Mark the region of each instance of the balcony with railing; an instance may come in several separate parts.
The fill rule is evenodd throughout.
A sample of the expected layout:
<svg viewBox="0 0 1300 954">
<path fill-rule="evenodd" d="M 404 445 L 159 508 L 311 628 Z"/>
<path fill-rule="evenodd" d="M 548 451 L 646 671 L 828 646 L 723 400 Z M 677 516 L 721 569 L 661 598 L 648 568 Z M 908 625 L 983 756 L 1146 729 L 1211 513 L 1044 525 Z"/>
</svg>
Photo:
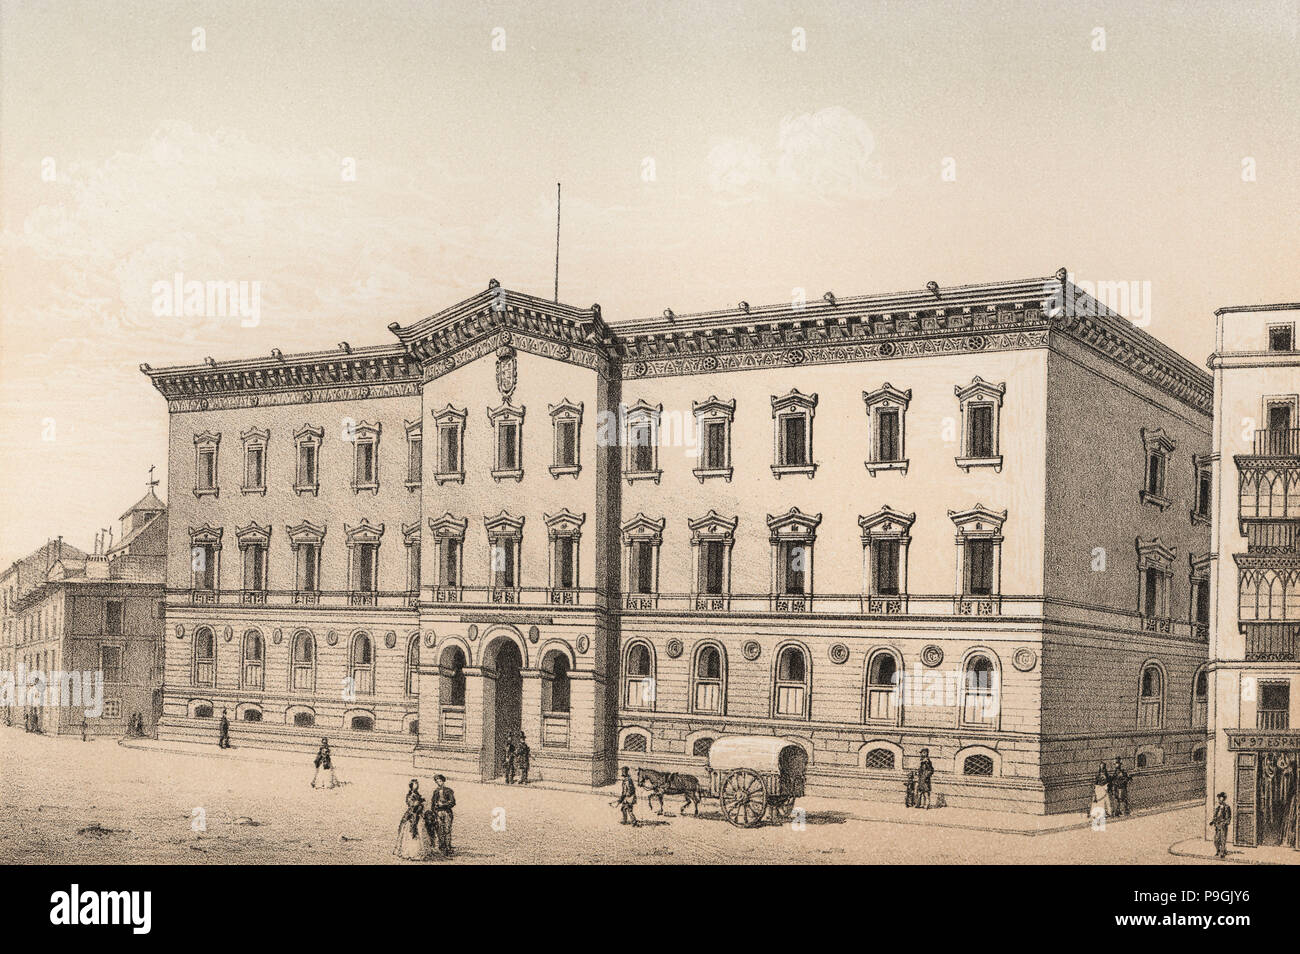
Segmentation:
<svg viewBox="0 0 1300 954">
<path fill-rule="evenodd" d="M 1257 430 L 1254 435 L 1252 450 L 1254 456 L 1267 457 L 1300 457 L 1300 428 L 1274 428 Z"/>
<path fill-rule="evenodd" d="M 1245 638 L 1244 656 L 1246 661 L 1268 662 L 1297 660 L 1297 644 L 1300 640 L 1300 621 L 1245 621 L 1238 624 Z"/>
<path fill-rule="evenodd" d="M 1274 519 L 1244 518 L 1240 519 L 1240 528 L 1247 541 L 1249 553 L 1291 553 L 1300 551 L 1300 513 L 1294 517 Z"/>
<path fill-rule="evenodd" d="M 1263 730 L 1289 730 L 1289 711 L 1285 709 L 1269 709 L 1259 708 L 1257 712 L 1257 728 Z"/>
</svg>

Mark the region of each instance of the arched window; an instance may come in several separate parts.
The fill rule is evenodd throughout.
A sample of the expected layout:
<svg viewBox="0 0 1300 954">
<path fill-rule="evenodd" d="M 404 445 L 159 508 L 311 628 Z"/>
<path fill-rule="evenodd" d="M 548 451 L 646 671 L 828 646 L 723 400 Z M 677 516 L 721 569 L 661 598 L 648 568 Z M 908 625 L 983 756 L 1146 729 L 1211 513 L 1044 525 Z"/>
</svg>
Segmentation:
<svg viewBox="0 0 1300 954">
<path fill-rule="evenodd" d="M 1138 725 L 1144 728 L 1158 728 L 1163 725 L 1164 673 L 1156 663 L 1147 663 L 1141 673 L 1138 710 Z"/>
<path fill-rule="evenodd" d="M 302 710 L 294 711 L 293 718 L 293 723 L 295 727 L 311 727 L 315 725 L 315 714 L 310 710 Z"/>
<path fill-rule="evenodd" d="M 808 668 L 806 654 L 800 646 L 787 646 L 780 651 L 777 658 L 775 686 L 775 714 L 779 717 L 806 718 L 808 702 Z"/>
<path fill-rule="evenodd" d="M 709 737 L 701 737 L 694 741 L 692 747 L 692 756 L 699 757 L 707 757 L 711 749 L 714 739 Z"/>
<path fill-rule="evenodd" d="M 895 770 L 895 752 L 885 748 L 875 748 L 865 754 L 863 764 L 867 770 Z"/>
<path fill-rule="evenodd" d="M 406 661 L 405 694 L 411 697 L 418 695 L 419 637 L 418 633 L 411 636 L 408 645 Z"/>
<path fill-rule="evenodd" d="M 998 720 L 997 671 L 991 659 L 980 652 L 969 657 L 966 663 L 963 683 L 964 693 L 962 715 L 962 721 L 967 724 L 986 725 L 996 725 Z"/>
<path fill-rule="evenodd" d="M 243 654 L 242 677 L 242 687 L 259 689 L 263 688 L 264 668 L 264 656 L 262 635 L 256 630 L 249 630 L 244 634 L 242 649 Z"/>
<path fill-rule="evenodd" d="M 879 650 L 870 657 L 867 668 L 867 719 L 872 720 L 895 722 L 898 716 L 898 697 L 899 677 L 898 662 L 893 653 L 887 650 Z"/>
<path fill-rule="evenodd" d="M 463 707 L 465 703 L 466 687 L 466 679 L 464 671 L 466 660 L 465 654 L 459 647 L 451 646 L 443 651 L 440 667 L 440 701 L 443 706 Z"/>
<path fill-rule="evenodd" d="M 717 645 L 706 644 L 696 651 L 693 675 L 694 687 L 692 692 L 693 708 L 695 712 L 718 714 L 723 713 L 724 687 L 724 672 L 722 651 Z"/>
<path fill-rule="evenodd" d="M 543 711 L 547 713 L 570 713 L 570 697 L 569 660 L 565 654 L 557 651 L 548 654 L 543 661 L 543 698 L 542 703 Z"/>
<path fill-rule="evenodd" d="M 309 632 L 301 631 L 295 635 L 292 653 L 291 673 L 293 690 L 311 692 L 315 690 L 315 649 L 314 638 Z"/>
<path fill-rule="evenodd" d="M 638 733 L 630 733 L 624 737 L 622 747 L 623 751 L 630 752 L 647 752 L 647 740 L 645 735 Z"/>
<path fill-rule="evenodd" d="M 990 756 L 979 754 L 967 756 L 963 763 L 963 775 L 972 776 L 992 776 L 994 772 L 994 762 Z"/>
<path fill-rule="evenodd" d="M 632 643 L 627 652 L 625 670 L 625 707 L 631 708 L 653 709 L 655 694 L 654 687 L 653 658 L 649 647 L 644 642 Z"/>
<path fill-rule="evenodd" d="M 213 630 L 209 627 L 204 626 L 197 629 L 194 636 L 194 659 L 192 684 L 196 686 L 213 686 L 215 682 L 215 636 Z"/>
<path fill-rule="evenodd" d="M 1196 671 L 1193 681 L 1191 723 L 1193 728 L 1205 729 L 1208 723 L 1208 672 L 1203 668 Z"/>
<path fill-rule="evenodd" d="M 370 637 L 365 633 L 359 633 L 353 636 L 350 653 L 350 675 L 354 691 L 358 694 L 373 694 L 374 676 L 374 666 L 373 647 Z"/>
</svg>

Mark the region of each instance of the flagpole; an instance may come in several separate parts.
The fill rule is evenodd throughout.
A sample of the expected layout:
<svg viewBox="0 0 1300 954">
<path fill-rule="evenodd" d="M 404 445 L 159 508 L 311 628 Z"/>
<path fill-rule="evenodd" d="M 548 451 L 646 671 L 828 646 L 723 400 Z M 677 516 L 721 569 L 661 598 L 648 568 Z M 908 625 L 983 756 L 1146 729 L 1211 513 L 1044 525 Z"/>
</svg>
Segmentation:
<svg viewBox="0 0 1300 954">
<path fill-rule="evenodd" d="M 556 240 L 555 266 L 554 289 L 554 300 L 558 304 L 558 280 L 559 258 L 560 228 L 560 183 L 557 182 L 557 217 Z"/>
</svg>

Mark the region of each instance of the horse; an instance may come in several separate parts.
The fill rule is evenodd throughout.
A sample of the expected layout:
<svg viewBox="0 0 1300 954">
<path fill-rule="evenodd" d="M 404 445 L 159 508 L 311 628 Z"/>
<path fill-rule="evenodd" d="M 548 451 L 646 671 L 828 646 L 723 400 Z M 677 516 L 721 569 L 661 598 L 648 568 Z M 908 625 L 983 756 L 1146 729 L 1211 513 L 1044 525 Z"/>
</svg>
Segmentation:
<svg viewBox="0 0 1300 954">
<path fill-rule="evenodd" d="M 683 816 L 688 807 L 694 806 L 694 813 L 697 817 L 702 794 L 698 778 L 689 774 L 665 772 L 653 769 L 637 768 L 637 786 L 648 789 L 647 804 L 653 807 L 653 801 L 657 798 L 661 804 L 656 814 L 661 816 L 664 811 L 664 795 L 683 795 L 686 799 L 681 810 Z"/>
</svg>

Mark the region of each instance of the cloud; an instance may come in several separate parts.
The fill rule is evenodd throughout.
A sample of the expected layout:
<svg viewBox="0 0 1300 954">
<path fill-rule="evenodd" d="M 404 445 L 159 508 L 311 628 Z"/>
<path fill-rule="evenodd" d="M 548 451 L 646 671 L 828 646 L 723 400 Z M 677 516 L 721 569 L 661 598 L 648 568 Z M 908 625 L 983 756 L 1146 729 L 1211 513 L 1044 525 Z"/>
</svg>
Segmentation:
<svg viewBox="0 0 1300 954">
<path fill-rule="evenodd" d="M 828 107 L 817 112 L 785 117 L 780 121 L 774 145 L 769 149 L 742 139 L 728 139 L 715 143 L 706 158 L 708 184 L 719 197 L 729 201 L 752 201 L 779 195 L 825 202 L 870 200 L 890 193 L 880 162 L 872 159 L 876 140 L 867 123 L 843 107 Z"/>
</svg>

